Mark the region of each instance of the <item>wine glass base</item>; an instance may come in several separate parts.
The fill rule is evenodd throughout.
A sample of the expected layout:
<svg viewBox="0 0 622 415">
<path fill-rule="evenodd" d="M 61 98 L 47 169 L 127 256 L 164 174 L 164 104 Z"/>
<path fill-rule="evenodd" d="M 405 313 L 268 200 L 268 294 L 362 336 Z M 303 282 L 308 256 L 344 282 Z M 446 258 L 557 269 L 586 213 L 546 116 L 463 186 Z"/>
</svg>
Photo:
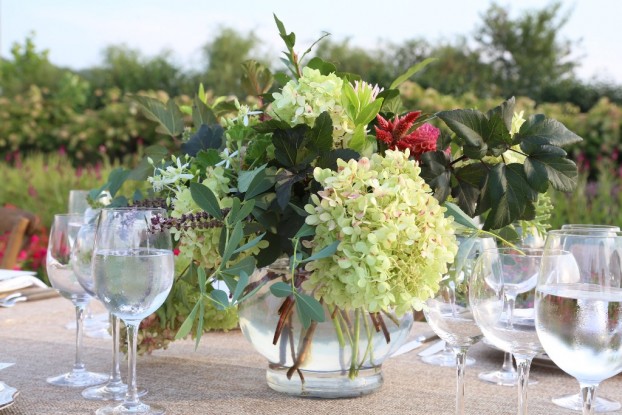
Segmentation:
<svg viewBox="0 0 622 415">
<path fill-rule="evenodd" d="M 149 405 L 141 403 L 130 405 L 125 403 L 115 406 L 107 406 L 99 409 L 94 413 L 97 415 L 118 415 L 122 414 L 139 415 L 164 415 L 166 412 L 164 408 L 160 406 L 156 405 Z"/>
<path fill-rule="evenodd" d="M 561 407 L 571 410 L 582 411 L 583 405 L 581 394 L 577 393 L 578 394 L 570 394 L 551 399 L 554 404 Z M 594 411 L 599 413 L 617 411 L 622 407 L 621 403 L 607 398 L 596 396 L 593 407 Z"/>
<path fill-rule="evenodd" d="M 451 351 L 447 351 L 443 350 L 443 351 L 427 356 L 421 357 L 421 360 L 425 363 L 438 366 L 447 367 L 456 367 L 456 358 L 455 354 Z M 470 366 L 475 363 L 475 359 L 467 356 L 466 361 L 466 366 Z"/>
<path fill-rule="evenodd" d="M 47 383 L 57 386 L 70 387 L 87 387 L 97 385 L 104 383 L 109 379 L 109 375 L 101 373 L 97 373 L 84 371 L 73 371 L 60 375 L 46 378 Z"/>
<path fill-rule="evenodd" d="M 121 382 L 108 382 L 107 384 L 99 386 L 90 387 L 82 391 L 82 395 L 85 399 L 90 400 L 115 401 L 123 401 L 125 398 L 127 390 L 127 385 Z M 148 392 L 144 389 L 139 389 L 137 395 L 139 397 L 145 396 Z"/>
<path fill-rule="evenodd" d="M 518 374 L 515 372 L 511 372 L 500 370 L 495 371 L 487 372 L 482 372 L 478 374 L 478 378 L 482 381 L 502 386 L 508 386 L 512 387 L 517 386 L 518 380 Z M 530 378 L 528 381 L 528 385 L 534 385 L 538 383 L 538 381 Z"/>
</svg>

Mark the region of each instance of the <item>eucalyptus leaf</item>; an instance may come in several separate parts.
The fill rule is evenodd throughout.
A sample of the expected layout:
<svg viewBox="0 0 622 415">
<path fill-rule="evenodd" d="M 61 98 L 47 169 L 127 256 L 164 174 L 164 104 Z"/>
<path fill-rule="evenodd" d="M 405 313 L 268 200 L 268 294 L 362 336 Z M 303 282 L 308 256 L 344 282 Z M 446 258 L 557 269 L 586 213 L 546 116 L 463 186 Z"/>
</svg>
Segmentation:
<svg viewBox="0 0 622 415">
<path fill-rule="evenodd" d="M 243 225 L 241 222 L 237 222 L 234 227 L 225 246 L 224 251 L 222 255 L 222 260 L 224 264 L 229 261 L 237 248 L 243 237 Z"/>
<path fill-rule="evenodd" d="M 206 282 L 207 278 L 205 270 L 203 267 L 199 267 L 197 271 L 198 280 L 200 292 L 204 294 L 206 290 Z"/>
<path fill-rule="evenodd" d="M 306 223 L 304 223 L 294 236 L 294 238 L 301 238 L 309 236 L 314 236 L 316 228 L 313 226 Z"/>
<path fill-rule="evenodd" d="M 233 304 L 237 303 L 241 295 L 248 284 L 249 282 L 249 276 L 246 272 L 242 271 L 237 282 L 237 284 L 234 291 L 233 290 L 232 298 L 231 300 Z"/>
<path fill-rule="evenodd" d="M 299 262 L 304 263 L 325 258 L 332 256 L 337 250 L 337 248 L 341 241 L 336 241 L 326 246 L 319 251 L 312 255 Z"/>
<path fill-rule="evenodd" d="M 238 190 L 243 193 L 247 192 L 250 185 L 252 181 L 257 175 L 265 170 L 267 163 L 261 166 L 252 170 L 244 170 L 239 173 L 238 180 Z"/>
<path fill-rule="evenodd" d="M 312 320 L 318 322 L 325 322 L 325 315 L 324 310 L 321 303 L 313 297 L 306 294 L 300 293 L 296 293 L 296 301 L 297 311 L 301 314 L 307 316 L 309 320 Z"/>
<path fill-rule="evenodd" d="M 219 290 L 214 290 L 210 292 L 210 297 L 213 302 L 218 310 L 223 310 L 229 307 L 229 299 L 228 295 L 225 291 Z"/>
<path fill-rule="evenodd" d="M 459 224 L 467 228 L 472 229 L 479 229 L 477 223 L 456 205 L 450 202 L 445 202 L 444 205 L 446 207 L 445 216 L 449 216 L 453 217 L 454 221 Z"/>
<path fill-rule="evenodd" d="M 266 233 L 264 232 L 250 241 L 234 250 L 232 254 L 240 253 L 246 250 L 254 247 L 262 240 Z"/>
<path fill-rule="evenodd" d="M 197 302 L 189 314 L 180 327 L 175 336 L 175 340 L 179 340 L 184 338 L 188 336 L 193 327 L 196 316 L 199 309 L 199 302 Z"/>
</svg>

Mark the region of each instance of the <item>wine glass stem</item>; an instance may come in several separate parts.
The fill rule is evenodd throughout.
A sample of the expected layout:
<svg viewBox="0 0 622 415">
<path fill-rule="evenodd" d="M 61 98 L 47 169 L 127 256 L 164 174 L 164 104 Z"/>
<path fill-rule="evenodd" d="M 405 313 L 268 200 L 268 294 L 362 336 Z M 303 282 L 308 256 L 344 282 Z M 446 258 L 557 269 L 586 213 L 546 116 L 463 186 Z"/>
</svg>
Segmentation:
<svg viewBox="0 0 622 415">
<path fill-rule="evenodd" d="M 502 372 L 509 373 L 515 373 L 516 371 L 514 367 L 512 355 L 511 353 L 505 352 L 504 354 L 504 358 L 502 368 Z"/>
<path fill-rule="evenodd" d="M 137 406 L 140 404 L 137 391 L 136 372 L 136 362 L 137 350 L 138 330 L 139 322 L 125 321 L 127 331 L 128 351 L 128 387 L 124 403 L 124 406 L 128 407 Z"/>
<path fill-rule="evenodd" d="M 119 318 L 111 314 L 110 315 L 110 321 L 111 327 L 113 348 L 112 355 L 112 371 L 110 377 L 110 383 L 117 384 L 123 383 L 122 382 L 120 371 L 120 361 L 119 357 L 120 353 L 119 341 L 120 333 L 120 322 Z"/>
<path fill-rule="evenodd" d="M 456 356 L 456 369 L 457 379 L 456 402 L 456 415 L 464 415 L 464 404 L 465 390 L 464 377 L 466 366 L 467 348 L 463 347 L 454 347 L 453 350 Z"/>
<path fill-rule="evenodd" d="M 583 403 L 582 415 L 594 415 L 594 406 L 595 392 L 597 385 L 588 385 L 581 383 L 581 392 Z"/>
<path fill-rule="evenodd" d="M 85 371 L 85 366 L 82 360 L 82 352 L 83 334 L 84 314 L 85 304 L 75 304 L 76 318 L 76 346 L 75 361 L 73 371 Z"/>
<path fill-rule="evenodd" d="M 518 373 L 518 415 L 527 415 L 527 387 L 528 387 L 531 359 L 516 357 Z"/>
</svg>

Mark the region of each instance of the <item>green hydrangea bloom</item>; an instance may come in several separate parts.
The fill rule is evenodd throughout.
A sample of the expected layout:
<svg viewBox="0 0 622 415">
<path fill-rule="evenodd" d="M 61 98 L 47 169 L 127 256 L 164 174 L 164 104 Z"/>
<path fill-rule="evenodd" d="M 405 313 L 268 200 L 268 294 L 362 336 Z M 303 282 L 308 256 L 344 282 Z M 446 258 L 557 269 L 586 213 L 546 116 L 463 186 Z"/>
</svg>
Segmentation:
<svg viewBox="0 0 622 415">
<path fill-rule="evenodd" d="M 413 308 L 420 310 L 426 300 L 437 291 L 439 282 L 458 251 L 451 218 L 444 216 L 445 210 L 431 194 L 431 189 L 420 176 L 420 168 L 416 162 L 408 159 L 408 152 L 387 151 L 384 157 L 378 154 L 347 162 L 338 159 L 338 171 L 318 168 L 314 169 L 314 176 L 324 189 L 311 197 L 313 203 L 305 206 L 307 224 L 316 226 L 315 249 L 320 249 L 336 241 L 341 241 L 334 256 L 308 263 L 306 269 L 312 272 L 302 288 L 314 293 L 315 297 L 343 309 L 363 308 L 370 312 L 394 310 L 399 316 Z"/>
<path fill-rule="evenodd" d="M 342 106 L 342 96 L 343 80 L 332 73 L 328 75 L 322 75 L 319 70 L 303 67 L 303 76 L 296 80 L 291 80 L 278 92 L 273 93 L 274 101 L 268 112 L 270 116 L 284 121 L 293 126 L 301 124 L 313 126 L 317 117 L 323 112 L 329 112 L 333 125 L 333 138 L 335 142 L 347 141 L 354 129 L 354 124 Z"/>
</svg>

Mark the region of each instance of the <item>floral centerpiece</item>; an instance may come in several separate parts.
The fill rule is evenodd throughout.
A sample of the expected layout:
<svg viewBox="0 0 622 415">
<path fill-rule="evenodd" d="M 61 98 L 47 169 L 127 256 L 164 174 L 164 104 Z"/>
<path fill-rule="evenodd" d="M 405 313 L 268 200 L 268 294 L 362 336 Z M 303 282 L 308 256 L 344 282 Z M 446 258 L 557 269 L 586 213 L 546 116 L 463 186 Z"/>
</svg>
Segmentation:
<svg viewBox="0 0 622 415">
<path fill-rule="evenodd" d="M 577 181 L 576 167 L 561 147 L 581 140 L 560 123 L 539 114 L 525 119 L 514 111 L 513 98 L 487 112 L 462 108 L 429 115 L 403 108 L 398 87 L 430 60 L 417 64 L 384 89 L 366 82 L 358 75 L 338 72 L 335 66 L 314 57 L 303 65 L 306 56 L 295 53 L 295 38 L 275 16 L 291 75 L 275 74 L 256 62 L 245 63 L 243 79 L 255 104 L 220 99 L 210 103 L 201 87 L 190 108 L 144 96 L 133 97 L 148 117 L 159 123 L 159 131 L 170 135 L 179 146 L 176 156 L 159 146 L 147 149 L 148 157 L 136 170 L 115 170 L 103 188 L 115 195 L 124 179 L 148 179 L 154 190 L 144 201 L 138 194 L 130 204 L 157 204 L 168 209 L 170 215 L 153 223 L 154 229 L 169 227 L 178 243 L 180 275 L 168 300 L 148 324 L 150 348 L 165 346 L 174 332 L 177 339 L 193 334 L 198 342 L 206 327 L 218 327 L 220 312 L 267 295 L 279 306 L 269 312 L 273 326 L 267 329 L 274 344 L 285 343 L 287 378 L 304 380 L 305 361 L 312 353 L 311 340 L 321 335 L 317 326 L 326 321 L 338 338 L 338 349 L 348 348 L 345 377 L 354 380 L 374 357 L 373 335 L 380 333 L 385 345 L 391 343 L 391 326 L 400 327 L 399 318 L 423 307 L 426 300 L 433 296 L 457 251 L 454 226 L 476 227 L 473 217 L 482 218 L 484 232 L 495 230 L 506 239 L 514 234 L 513 223 L 536 218 L 539 197 L 550 187 L 570 192 Z M 128 203 L 119 196 L 112 204 Z M 273 90 L 275 79 L 282 87 Z"/>
</svg>

